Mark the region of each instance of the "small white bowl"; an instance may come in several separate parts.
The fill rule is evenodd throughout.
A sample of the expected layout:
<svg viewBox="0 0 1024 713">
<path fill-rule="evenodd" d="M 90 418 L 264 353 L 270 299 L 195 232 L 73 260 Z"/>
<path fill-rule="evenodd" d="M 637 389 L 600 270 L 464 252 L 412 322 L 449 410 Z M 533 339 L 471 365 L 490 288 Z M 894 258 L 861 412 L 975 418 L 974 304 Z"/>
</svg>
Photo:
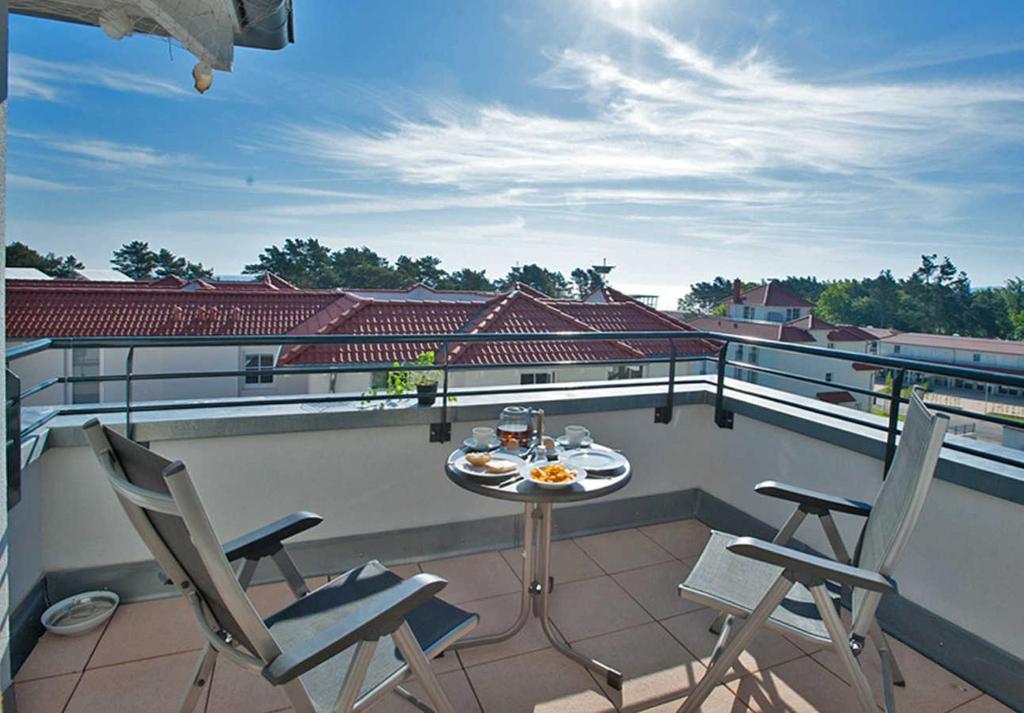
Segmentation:
<svg viewBox="0 0 1024 713">
<path fill-rule="evenodd" d="M 41 617 L 41 622 L 48 631 L 60 636 L 74 636 L 83 634 L 97 627 L 111 617 L 119 604 L 119 595 L 106 589 L 81 593 L 65 599 L 48 608 Z"/>
<path fill-rule="evenodd" d="M 571 468 L 565 463 L 560 460 L 543 463 L 529 463 L 521 469 L 521 473 L 528 481 L 541 488 L 555 490 L 567 488 L 582 480 L 586 475 L 585 471 L 578 469 Z M 536 468 L 557 464 L 563 465 L 574 473 L 574 477 L 570 480 L 554 483 L 535 480 L 531 472 Z"/>
</svg>

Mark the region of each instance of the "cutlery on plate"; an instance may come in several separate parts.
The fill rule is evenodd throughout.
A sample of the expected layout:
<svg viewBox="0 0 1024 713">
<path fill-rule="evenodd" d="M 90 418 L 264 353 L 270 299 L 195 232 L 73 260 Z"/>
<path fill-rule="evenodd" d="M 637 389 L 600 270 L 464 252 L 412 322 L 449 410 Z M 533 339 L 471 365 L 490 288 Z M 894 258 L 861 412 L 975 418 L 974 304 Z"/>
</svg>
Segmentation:
<svg viewBox="0 0 1024 713">
<path fill-rule="evenodd" d="M 503 481 L 496 486 L 498 488 L 503 488 L 509 485 L 515 484 L 524 479 L 524 476 L 518 475 Z"/>
</svg>

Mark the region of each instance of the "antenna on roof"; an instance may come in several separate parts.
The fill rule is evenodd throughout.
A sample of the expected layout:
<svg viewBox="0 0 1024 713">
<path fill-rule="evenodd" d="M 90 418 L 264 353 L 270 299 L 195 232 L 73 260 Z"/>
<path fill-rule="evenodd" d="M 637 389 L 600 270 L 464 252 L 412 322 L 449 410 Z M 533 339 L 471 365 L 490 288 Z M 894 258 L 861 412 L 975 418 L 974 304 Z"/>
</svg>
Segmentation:
<svg viewBox="0 0 1024 713">
<path fill-rule="evenodd" d="M 592 268 L 595 272 L 603 276 L 607 276 L 616 266 L 606 264 L 608 259 L 604 258 L 601 265 L 593 265 Z"/>
</svg>

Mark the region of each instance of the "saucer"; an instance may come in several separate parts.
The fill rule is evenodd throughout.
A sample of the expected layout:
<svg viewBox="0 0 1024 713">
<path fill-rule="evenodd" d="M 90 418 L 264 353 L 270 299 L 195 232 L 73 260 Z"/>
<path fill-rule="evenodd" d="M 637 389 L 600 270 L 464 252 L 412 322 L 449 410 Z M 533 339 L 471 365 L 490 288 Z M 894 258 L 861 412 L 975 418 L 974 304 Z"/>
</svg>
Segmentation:
<svg viewBox="0 0 1024 713">
<path fill-rule="evenodd" d="M 463 442 L 463 446 L 466 450 L 473 451 L 492 451 L 498 448 L 501 444 L 501 440 L 495 436 L 493 437 L 488 445 L 484 447 L 479 446 L 473 437 L 466 438 Z"/>
<path fill-rule="evenodd" d="M 574 446 L 570 445 L 569 439 L 564 435 L 555 438 L 558 445 L 562 446 L 564 448 L 587 448 L 594 444 L 593 438 L 588 436 L 583 438 L 578 445 Z"/>
</svg>

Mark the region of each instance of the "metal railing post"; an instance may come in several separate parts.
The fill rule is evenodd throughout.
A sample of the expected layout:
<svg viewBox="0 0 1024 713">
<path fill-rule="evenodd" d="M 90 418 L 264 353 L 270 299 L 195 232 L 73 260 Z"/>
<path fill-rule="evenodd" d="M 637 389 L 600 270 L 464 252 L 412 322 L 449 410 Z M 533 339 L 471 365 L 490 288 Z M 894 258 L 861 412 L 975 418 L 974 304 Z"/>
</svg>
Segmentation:
<svg viewBox="0 0 1024 713">
<path fill-rule="evenodd" d="M 22 454 L 21 425 L 21 380 L 11 369 L 6 369 L 6 392 L 8 396 L 8 404 L 6 410 L 6 471 L 7 505 L 8 510 L 18 503 L 21 498 L 21 458 Z"/>
<path fill-rule="evenodd" d="M 127 351 L 125 363 L 125 437 L 130 440 L 134 440 L 133 435 L 132 412 L 131 407 L 133 365 L 135 347 L 131 346 Z"/>
<path fill-rule="evenodd" d="M 668 391 L 665 405 L 656 408 L 654 419 L 655 423 L 666 424 L 670 423 L 672 419 L 674 410 L 674 391 L 676 375 L 676 361 L 677 353 L 675 341 L 670 338 L 670 356 L 668 382 Z"/>
<path fill-rule="evenodd" d="M 906 369 L 900 369 L 894 375 L 889 409 L 883 477 L 885 479 L 893 460 L 896 451 L 899 420 L 899 416 L 906 373 Z"/>
<path fill-rule="evenodd" d="M 449 377 L 448 352 L 448 343 L 444 342 L 441 346 L 443 359 L 442 368 L 443 381 L 441 397 L 442 401 L 441 406 L 441 422 L 431 423 L 430 430 L 429 442 L 445 443 L 451 441 L 451 425 L 448 419 Z"/>
<path fill-rule="evenodd" d="M 724 408 L 724 382 L 726 370 L 729 343 L 727 342 L 719 349 L 717 364 L 717 377 L 715 403 L 715 422 L 717 426 L 721 428 L 732 429 L 734 424 L 734 413 Z"/>
</svg>

